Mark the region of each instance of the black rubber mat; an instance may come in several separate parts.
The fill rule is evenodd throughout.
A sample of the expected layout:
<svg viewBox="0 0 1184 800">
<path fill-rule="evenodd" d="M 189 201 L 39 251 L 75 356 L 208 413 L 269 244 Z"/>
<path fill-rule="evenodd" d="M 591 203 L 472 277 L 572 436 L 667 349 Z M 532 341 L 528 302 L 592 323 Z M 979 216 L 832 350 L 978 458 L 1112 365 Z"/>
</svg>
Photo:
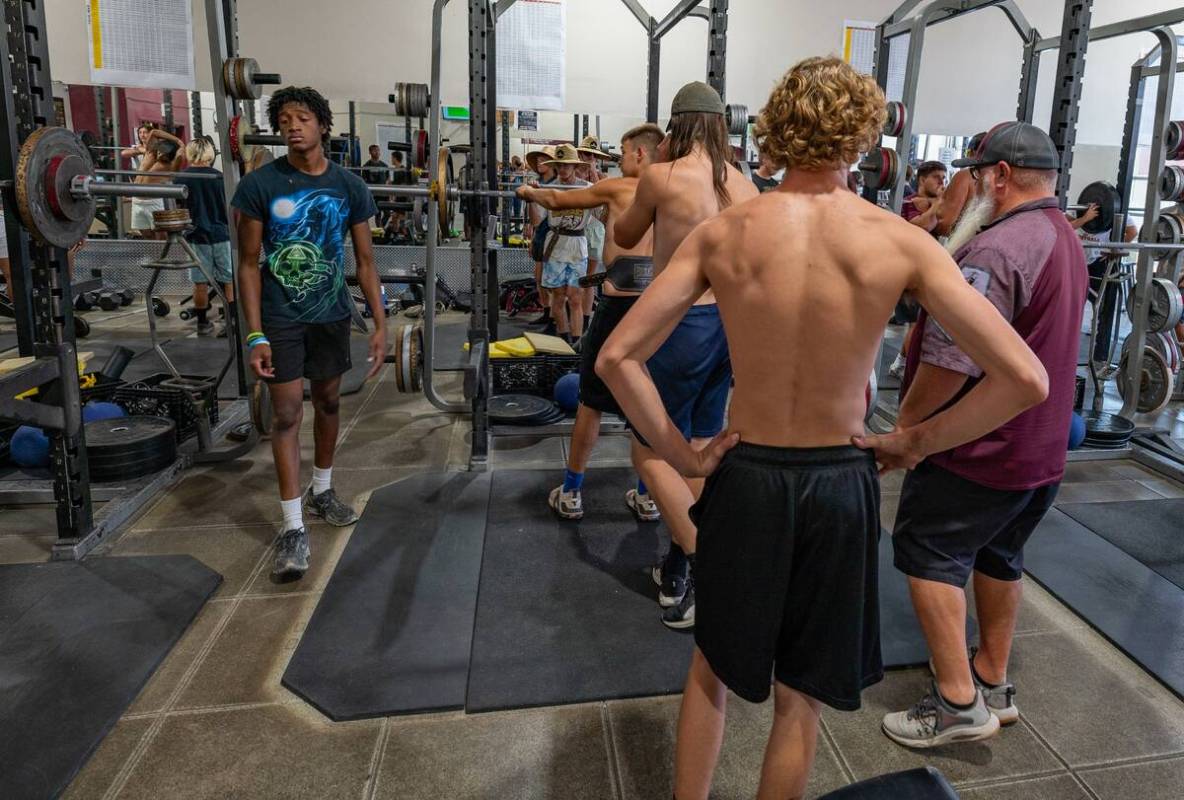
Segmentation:
<svg viewBox="0 0 1184 800">
<path fill-rule="evenodd" d="M 468 341 L 468 324 L 462 323 L 437 324 L 436 328 L 435 349 L 433 363 L 435 371 L 454 371 L 463 370 L 468 361 L 468 354 L 463 345 Z M 538 331 L 538 328 L 526 328 L 519 323 L 508 322 L 504 319 L 499 322 L 498 336 L 500 340 L 516 338 L 523 335 L 526 330 Z"/>
<path fill-rule="evenodd" d="M 0 334 L 0 353 L 4 353 L 4 352 L 17 347 L 18 339 L 16 332 L 5 332 Z M 16 354 L 6 354 L 5 357 L 9 357 Z"/>
<path fill-rule="evenodd" d="M 58 796 L 143 687 L 222 580 L 220 576 L 189 556 L 155 556 L 151 557 L 97 558 L 89 561 L 0 566 L 0 750 L 0 798 L 41 798 Z"/>
<path fill-rule="evenodd" d="M 374 491 L 311 618 L 283 677 L 283 684 L 334 720 L 340 720 L 463 708 L 490 483 L 490 473 L 424 473 Z"/>
<path fill-rule="evenodd" d="M 1050 511 L 1025 548 L 1025 571 L 1176 694 L 1184 698 L 1184 592 L 1177 586 L 1069 516 L 1056 509 Z M 1179 534 L 1179 517 L 1165 532 Z M 1130 526 L 1132 521 L 1126 517 L 1122 524 Z"/>
<path fill-rule="evenodd" d="M 1059 506 L 1060 510 L 1144 565 L 1180 588 L 1184 588 L 1184 499 L 1151 500 L 1068 504 Z"/>
<path fill-rule="evenodd" d="M 496 471 L 494 478 L 473 645 L 467 710 L 479 711 L 675 693 L 682 689 L 694 640 L 688 632 L 673 632 L 660 623 L 655 588 L 648 570 L 669 547 L 665 526 L 636 523 L 622 499 L 636 477 L 630 469 L 601 469 L 587 472 L 583 492 L 585 519 L 577 523 L 561 521 L 546 507 L 546 496 L 558 479 L 555 471 Z M 882 645 L 886 667 L 925 664 L 929 653 L 911 606 L 906 579 L 892 567 L 891 538 L 886 532 L 880 540 Z"/>
</svg>

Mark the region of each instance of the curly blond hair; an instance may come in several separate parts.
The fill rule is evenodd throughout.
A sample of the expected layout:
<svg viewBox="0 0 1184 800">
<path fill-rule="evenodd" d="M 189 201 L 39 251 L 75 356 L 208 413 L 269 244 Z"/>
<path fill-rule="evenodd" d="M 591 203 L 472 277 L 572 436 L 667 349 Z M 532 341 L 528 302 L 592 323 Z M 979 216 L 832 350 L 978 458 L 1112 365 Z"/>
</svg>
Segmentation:
<svg viewBox="0 0 1184 800">
<path fill-rule="evenodd" d="M 815 57 L 801 61 L 788 71 L 773 90 L 757 121 L 754 136 L 761 153 L 768 156 L 778 167 L 810 170 L 831 169 L 852 164 L 876 142 L 886 117 L 886 103 L 884 94 L 871 77 L 858 72 L 845 62 L 835 57 Z"/>
</svg>

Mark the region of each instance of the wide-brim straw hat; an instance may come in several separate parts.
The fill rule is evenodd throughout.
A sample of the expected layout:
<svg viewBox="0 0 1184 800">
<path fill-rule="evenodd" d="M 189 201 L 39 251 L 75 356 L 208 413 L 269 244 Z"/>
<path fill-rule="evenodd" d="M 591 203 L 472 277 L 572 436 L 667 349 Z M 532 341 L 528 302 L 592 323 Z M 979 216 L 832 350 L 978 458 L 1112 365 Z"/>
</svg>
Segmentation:
<svg viewBox="0 0 1184 800">
<path fill-rule="evenodd" d="M 598 159 L 607 160 L 616 160 L 615 156 L 600 149 L 600 143 L 595 136 L 590 135 L 583 138 L 578 147 L 576 148 L 578 152 L 592 155 Z"/>
<path fill-rule="evenodd" d="M 528 167 L 533 171 L 537 173 L 540 159 L 550 159 L 554 157 L 555 153 L 555 148 L 549 145 L 526 153 L 525 158 Z"/>
<path fill-rule="evenodd" d="M 554 165 L 567 164 L 579 165 L 585 163 L 580 160 L 576 146 L 569 144 L 560 144 L 554 148 L 554 157 L 545 163 Z"/>
</svg>

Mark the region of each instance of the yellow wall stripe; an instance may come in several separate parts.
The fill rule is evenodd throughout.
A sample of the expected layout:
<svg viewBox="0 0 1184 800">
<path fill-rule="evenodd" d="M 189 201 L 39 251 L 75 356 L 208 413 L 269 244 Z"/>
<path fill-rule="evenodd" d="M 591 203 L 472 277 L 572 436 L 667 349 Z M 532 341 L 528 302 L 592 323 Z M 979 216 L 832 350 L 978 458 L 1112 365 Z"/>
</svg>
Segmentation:
<svg viewBox="0 0 1184 800">
<path fill-rule="evenodd" d="M 94 68 L 98 69 L 103 67 L 102 50 L 102 36 L 100 18 L 100 0 L 90 0 L 91 31 L 92 35 Z"/>
</svg>

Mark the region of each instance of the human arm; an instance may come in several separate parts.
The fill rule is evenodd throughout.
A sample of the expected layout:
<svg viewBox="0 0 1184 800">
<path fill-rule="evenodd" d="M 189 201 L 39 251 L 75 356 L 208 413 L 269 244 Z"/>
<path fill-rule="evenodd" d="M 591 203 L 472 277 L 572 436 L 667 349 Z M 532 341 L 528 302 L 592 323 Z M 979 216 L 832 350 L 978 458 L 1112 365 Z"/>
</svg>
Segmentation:
<svg viewBox="0 0 1184 800">
<path fill-rule="evenodd" d="M 182 147 L 184 144 L 180 138 L 160 128 L 156 128 L 149 132 L 148 142 L 158 138 L 169 140 Z"/>
<path fill-rule="evenodd" d="M 713 253 L 719 222 L 713 221 L 698 227 L 677 249 L 668 265 L 618 325 L 602 347 L 595 369 L 620 404 L 631 424 L 649 443 L 653 450 L 686 477 L 704 476 L 713 472 L 725 452 L 738 441 L 738 435 L 722 433 L 700 451 L 693 449 L 670 418 L 645 363 L 668 337 L 694 302 L 710 287 L 703 269 Z"/>
<path fill-rule="evenodd" d="M 937 215 L 937 223 L 933 230 L 936 235 L 946 236 L 954 229 L 970 195 L 970 184 L 969 175 L 960 180 L 956 174 L 945 190 Z"/>
<path fill-rule="evenodd" d="M 383 365 L 386 354 L 385 316 L 379 277 L 374 264 L 372 238 L 368 220 L 351 225 L 350 232 L 353 246 L 358 284 L 369 306 L 375 312 L 371 314 L 375 329 L 370 335 L 368 360 L 370 365 L 366 378 L 373 377 Z"/>
<path fill-rule="evenodd" d="M 238 274 L 238 302 L 242 307 L 248 333 L 262 331 L 261 310 L 261 272 L 259 264 L 262 245 L 263 227 L 262 221 L 241 212 L 238 216 L 237 235 L 239 255 Z M 249 349 L 249 364 L 258 377 L 275 377 L 271 359 L 271 349 L 269 344 L 258 344 Z"/>
<path fill-rule="evenodd" d="M 929 202 L 928 207 L 921 213 L 908 219 L 910 223 L 921 228 L 926 231 L 932 232 L 937 225 L 942 204 L 942 198 L 935 198 Z M 914 198 L 905 202 L 914 202 Z"/>
<path fill-rule="evenodd" d="M 874 435 L 854 437 L 854 444 L 875 450 L 883 469 L 910 468 L 930 454 L 945 451 L 983 436 L 1046 398 L 1049 380 L 1042 364 L 990 301 L 969 283 L 947 253 L 930 238 L 912 231 L 904 241 L 904 252 L 916 265 L 909 289 L 941 326 L 958 349 L 984 372 L 981 381 L 957 403 L 924 421 L 883 436 Z"/>
<path fill-rule="evenodd" d="M 132 158 L 144 155 L 145 153 L 145 149 L 141 144 L 134 147 L 122 149 L 120 152 L 120 158 Z"/>
<path fill-rule="evenodd" d="M 898 411 L 897 425 L 902 428 L 912 427 L 926 420 L 951 401 L 964 386 L 968 376 L 959 372 L 927 363 L 922 362 L 911 382 Z"/>
<path fill-rule="evenodd" d="M 1076 230 L 1081 228 L 1090 221 L 1097 218 L 1099 214 L 1098 205 L 1092 202 L 1078 217 L 1069 221 L 1071 226 Z"/>
<path fill-rule="evenodd" d="M 569 190 L 558 190 L 532 186 L 522 186 L 517 189 L 517 193 L 520 198 L 552 211 L 595 208 L 607 203 L 611 192 L 603 188 L 603 182 L 585 188 Z"/>
<path fill-rule="evenodd" d="M 661 168 L 669 170 L 672 166 L 665 164 L 647 166 L 639 180 L 633 202 L 614 224 L 614 240 L 617 246 L 628 249 L 636 247 L 655 222 L 657 201 L 659 196 L 658 182 L 660 178 L 655 170 Z"/>
</svg>

